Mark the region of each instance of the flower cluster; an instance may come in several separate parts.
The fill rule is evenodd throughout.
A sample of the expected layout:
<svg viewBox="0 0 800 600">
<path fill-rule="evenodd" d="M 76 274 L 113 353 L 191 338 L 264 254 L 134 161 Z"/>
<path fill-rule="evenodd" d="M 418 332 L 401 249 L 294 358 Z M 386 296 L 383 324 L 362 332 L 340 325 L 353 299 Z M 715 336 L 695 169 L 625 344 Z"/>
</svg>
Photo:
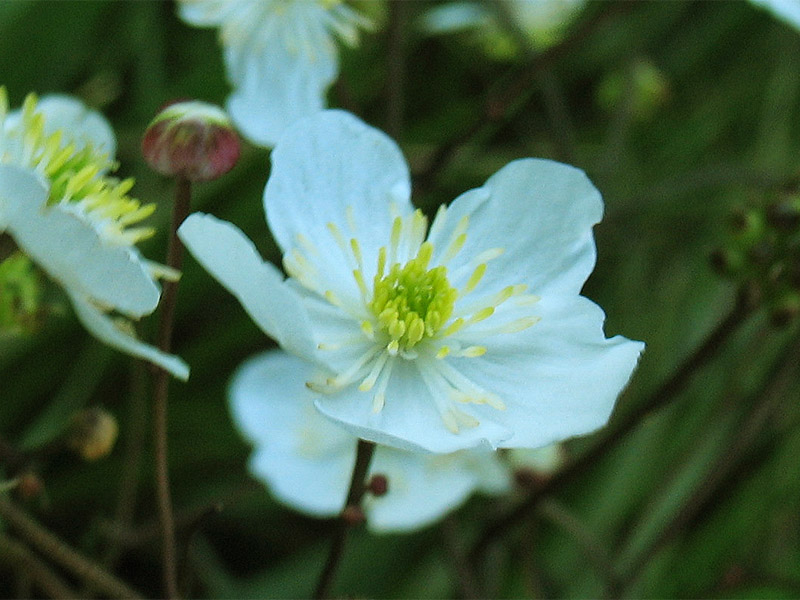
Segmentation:
<svg viewBox="0 0 800 600">
<path fill-rule="evenodd" d="M 134 244 L 152 235 L 152 229 L 140 223 L 154 211 L 154 205 L 144 205 L 129 196 L 134 180 L 113 178 L 115 141 L 111 128 L 100 115 L 87 109 L 77 100 L 63 96 L 50 96 L 39 102 L 33 94 L 27 97 L 21 110 L 9 112 L 5 88 L 0 88 L 0 230 L 9 234 L 20 249 L 66 291 L 80 320 L 93 335 L 114 348 L 159 365 L 181 379 L 187 379 L 189 370 L 184 362 L 136 339 L 130 322 L 154 311 L 159 300 L 158 277 L 177 277 L 176 273 L 143 258 Z"/>
</svg>

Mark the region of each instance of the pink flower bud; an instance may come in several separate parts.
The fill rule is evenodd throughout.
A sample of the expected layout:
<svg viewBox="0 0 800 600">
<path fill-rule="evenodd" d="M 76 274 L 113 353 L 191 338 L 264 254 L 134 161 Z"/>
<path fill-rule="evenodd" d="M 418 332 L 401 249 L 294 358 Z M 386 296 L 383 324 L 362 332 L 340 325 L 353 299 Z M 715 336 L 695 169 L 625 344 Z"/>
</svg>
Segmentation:
<svg viewBox="0 0 800 600">
<path fill-rule="evenodd" d="M 232 169 L 240 156 L 240 142 L 231 122 L 225 112 L 213 105 L 197 101 L 186 101 L 171 104 L 160 111 L 148 127 L 142 141 L 142 151 L 145 159 L 154 170 L 164 175 L 184 178 L 190 181 L 207 181 L 215 179 Z"/>
<path fill-rule="evenodd" d="M 374 496 L 379 497 L 385 495 L 388 491 L 388 480 L 386 476 L 381 474 L 374 474 L 369 481 L 368 486 L 368 491 Z"/>
</svg>

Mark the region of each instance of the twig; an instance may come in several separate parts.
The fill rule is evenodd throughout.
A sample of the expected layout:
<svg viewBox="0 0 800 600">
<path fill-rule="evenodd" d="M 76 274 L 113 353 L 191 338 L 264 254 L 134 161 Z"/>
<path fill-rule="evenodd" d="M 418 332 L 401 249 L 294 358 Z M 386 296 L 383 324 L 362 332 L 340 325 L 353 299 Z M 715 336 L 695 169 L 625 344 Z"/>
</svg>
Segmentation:
<svg viewBox="0 0 800 600">
<path fill-rule="evenodd" d="M 154 434 L 157 502 L 163 537 L 163 574 L 166 597 L 173 599 L 178 597 L 174 522 L 169 484 L 167 438 L 167 404 L 170 375 L 165 369 L 159 369 L 155 376 L 153 418 Z M 166 265 L 180 271 L 182 264 L 183 246 L 177 235 L 177 229 L 190 212 L 191 184 L 186 178 L 177 177 Z M 178 282 L 168 280 L 164 285 L 157 342 L 158 349 L 168 353 L 171 348 Z"/>
<path fill-rule="evenodd" d="M 362 498 L 366 490 L 365 479 L 375 448 L 374 443 L 359 439 L 356 453 L 356 457 L 347 498 L 335 532 L 329 555 L 319 579 L 314 594 L 315 599 L 320 600 L 329 597 L 334 578 L 342 556 L 347 535 L 353 522 L 345 517 L 349 509 L 359 509 Z"/>
<path fill-rule="evenodd" d="M 670 402 L 684 389 L 694 374 L 710 360 L 720 350 L 724 343 L 755 309 L 743 292 L 731 311 L 706 338 L 702 344 L 688 357 L 680 365 L 669 379 L 644 402 L 634 409 L 611 423 L 599 440 L 578 458 L 565 466 L 543 485 L 535 490 L 527 499 L 488 526 L 475 545 L 471 554 L 471 560 L 477 561 L 485 548 L 490 542 L 532 511 L 542 499 L 551 494 L 586 471 L 623 439 L 625 435 L 652 413 Z"/>
<path fill-rule="evenodd" d="M 77 577 L 89 583 L 102 593 L 114 598 L 129 599 L 141 598 L 141 596 L 126 584 L 103 569 L 98 565 L 82 555 L 47 530 L 27 515 L 6 498 L 0 497 L 0 515 L 24 538 L 34 547 L 51 560 L 69 571 Z"/>
<path fill-rule="evenodd" d="M 628 587 L 635 581 L 654 555 L 698 514 L 704 509 L 718 488 L 732 475 L 749 448 L 786 396 L 787 389 L 795 381 L 798 369 L 795 357 L 800 349 L 800 341 L 796 341 L 780 354 L 780 358 L 772 371 L 767 389 L 758 394 L 762 400 L 752 399 L 744 403 L 753 407 L 737 429 L 737 435 L 731 444 L 708 469 L 706 477 L 674 517 L 662 530 L 659 536 L 632 562 L 623 575 Z"/>
<path fill-rule="evenodd" d="M 22 544 L 1 532 L 0 533 L 0 556 L 17 565 L 40 591 L 52 598 L 64 598 L 71 599 L 79 597 L 60 576 L 55 573 L 48 565 Z"/>
</svg>

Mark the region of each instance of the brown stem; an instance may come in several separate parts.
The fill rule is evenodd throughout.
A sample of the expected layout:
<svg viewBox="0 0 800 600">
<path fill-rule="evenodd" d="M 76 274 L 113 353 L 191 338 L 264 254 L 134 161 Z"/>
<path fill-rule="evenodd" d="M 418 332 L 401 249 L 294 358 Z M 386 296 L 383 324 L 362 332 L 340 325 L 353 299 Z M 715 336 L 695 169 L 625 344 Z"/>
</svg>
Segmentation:
<svg viewBox="0 0 800 600">
<path fill-rule="evenodd" d="M 90 584 L 102 593 L 114 598 L 141 598 L 141 596 L 122 581 L 118 579 L 87 558 L 83 556 L 47 530 L 27 515 L 6 498 L 0 497 L 0 515 L 19 535 L 27 540 L 29 544 L 37 549 L 52 561 L 60 565 L 77 577 Z"/>
<path fill-rule="evenodd" d="M 0 532 L 0 556 L 15 565 L 29 577 L 34 587 L 50 597 L 71 599 L 79 597 L 60 576 L 55 573 L 48 565 L 22 544 Z"/>
<path fill-rule="evenodd" d="M 163 577 L 166 597 L 178 599 L 175 539 L 175 531 L 169 483 L 167 440 L 168 433 L 167 416 L 168 387 L 170 376 L 166 370 L 160 368 L 155 375 L 153 418 L 156 488 L 159 518 L 163 537 Z M 182 267 L 183 246 L 177 235 L 177 229 L 190 212 L 191 184 L 187 179 L 178 178 L 176 182 L 175 197 L 166 262 L 167 266 L 177 270 Z M 158 349 L 170 353 L 171 347 L 178 282 L 168 281 L 164 283 L 157 342 Z"/>
<path fill-rule="evenodd" d="M 612 422 L 595 444 L 579 457 L 564 467 L 542 486 L 538 488 L 525 500 L 489 526 L 480 537 L 470 557 L 475 561 L 479 559 L 485 547 L 509 528 L 532 511 L 542 499 L 551 494 L 586 471 L 621 441 L 624 437 L 650 414 L 669 403 L 686 387 L 693 375 L 711 359 L 719 351 L 726 340 L 731 336 L 753 311 L 754 307 L 745 294 L 740 294 L 735 305 L 731 311 L 706 338 L 702 344 L 688 357 L 682 363 L 668 380 L 653 394 L 636 408 Z"/>
<path fill-rule="evenodd" d="M 487 597 L 482 592 L 474 570 L 469 565 L 461 536 L 459 534 L 458 525 L 452 515 L 444 519 L 440 529 L 444 546 L 451 564 L 457 575 L 458 584 L 462 597 L 467 600 L 472 600 Z"/>
<path fill-rule="evenodd" d="M 346 501 L 335 532 L 329 555 L 315 589 L 314 598 L 320 600 L 329 597 L 334 578 L 343 554 L 344 547 L 352 522 L 345 518 L 345 512 L 349 509 L 359 509 L 362 498 L 366 490 L 366 476 L 375 448 L 374 443 L 359 439 L 356 454 L 356 459 L 352 474 L 350 485 Z"/>
</svg>

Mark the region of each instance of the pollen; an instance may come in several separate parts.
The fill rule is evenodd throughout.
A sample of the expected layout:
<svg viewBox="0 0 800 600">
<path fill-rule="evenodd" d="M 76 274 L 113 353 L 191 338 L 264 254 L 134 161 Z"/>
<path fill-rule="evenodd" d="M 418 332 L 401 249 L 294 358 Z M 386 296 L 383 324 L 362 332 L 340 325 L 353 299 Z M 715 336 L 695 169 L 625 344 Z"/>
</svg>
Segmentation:
<svg viewBox="0 0 800 600">
<path fill-rule="evenodd" d="M 110 175 L 118 167 L 110 157 L 90 145 L 78 147 L 73 143 L 65 143 L 65 133 L 61 131 L 47 132 L 46 117 L 37 107 L 37 97 L 30 93 L 23 102 L 20 125 L 9 129 L 0 128 L 4 151 L 0 157 L 0 162 L 16 162 L 35 170 L 47 179 L 50 185 L 48 205 L 59 205 L 89 221 L 101 237 L 111 245 L 132 245 L 151 236 L 154 229 L 137 225 L 156 210 L 154 204 L 144 204 L 128 195 L 134 183 L 132 178 L 121 180 Z M 0 86 L 0 122 L 4 122 L 8 113 L 8 101 L 6 89 Z"/>
<path fill-rule="evenodd" d="M 422 340 L 436 335 L 452 314 L 459 293 L 448 281 L 446 267 L 440 266 L 428 269 L 434 246 L 429 242 L 423 242 L 416 256 L 404 265 L 396 263 L 391 266 L 388 273 L 384 277 L 381 269 L 375 277 L 373 297 L 368 306 L 376 318 L 380 328 L 401 350 L 409 350 Z"/>
</svg>

